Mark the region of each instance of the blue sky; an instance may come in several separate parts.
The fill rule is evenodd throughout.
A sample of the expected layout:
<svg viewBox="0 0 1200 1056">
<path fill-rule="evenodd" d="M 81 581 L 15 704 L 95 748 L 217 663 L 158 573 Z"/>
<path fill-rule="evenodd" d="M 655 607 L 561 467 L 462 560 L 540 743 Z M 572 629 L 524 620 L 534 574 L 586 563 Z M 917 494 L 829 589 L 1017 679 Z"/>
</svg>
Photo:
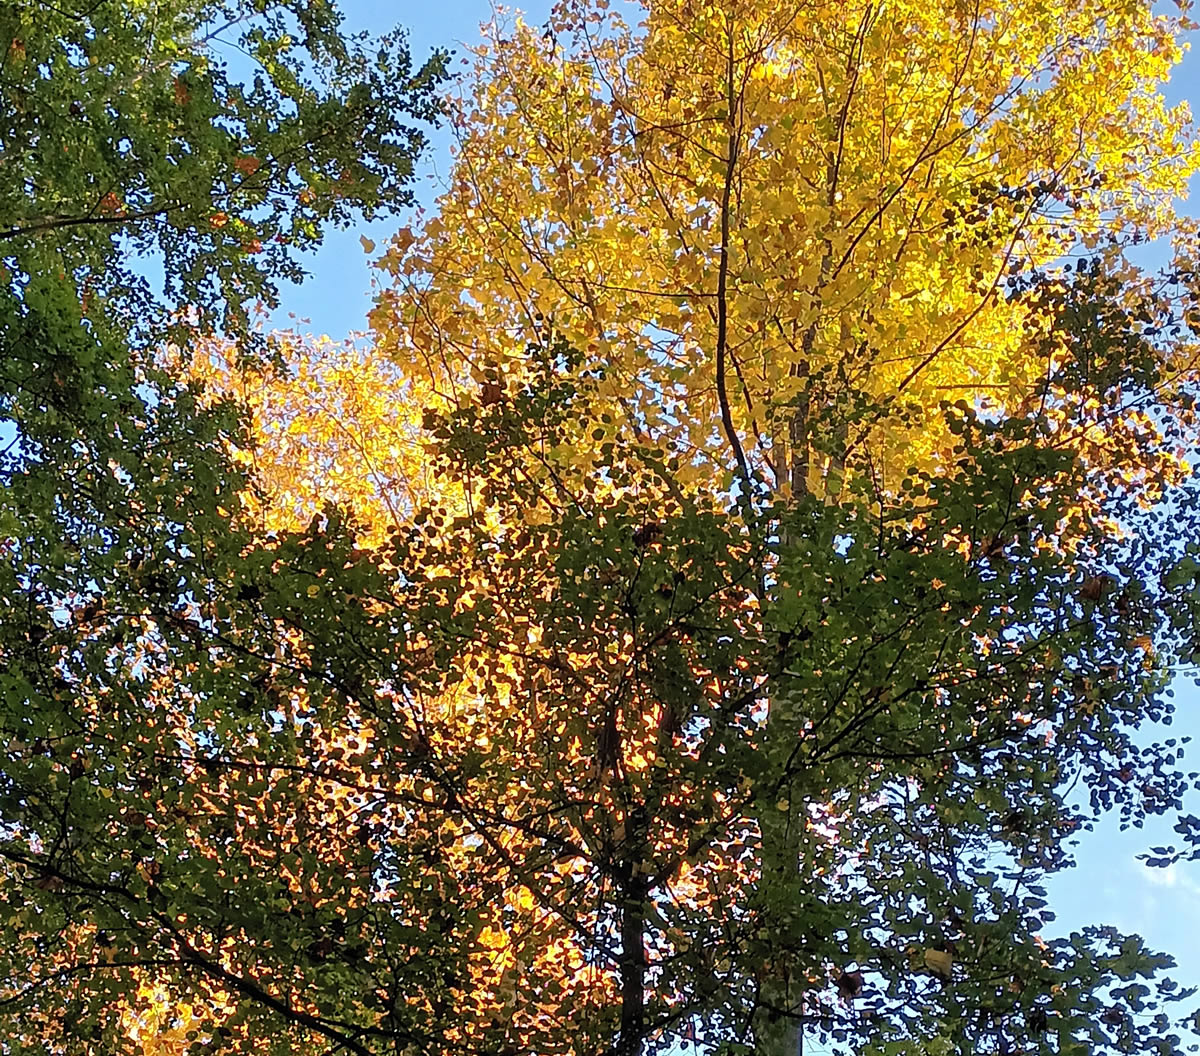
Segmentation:
<svg viewBox="0 0 1200 1056">
<path fill-rule="evenodd" d="M 1173 976 L 1184 985 L 1200 984 L 1200 862 L 1157 871 L 1144 868 L 1134 857 L 1150 845 L 1174 842 L 1170 820 L 1152 828 L 1119 833 L 1115 822 L 1103 824 L 1080 840 L 1077 869 L 1058 878 L 1051 887 L 1051 902 L 1059 917 L 1052 934 L 1065 933 L 1087 923 L 1108 924 L 1142 935 L 1152 947 L 1174 954 L 1180 966 Z M 358 237 L 365 234 L 382 246 L 391 233 L 412 219 L 402 215 L 334 234 L 309 262 L 310 280 L 301 288 L 287 288 L 275 323 L 339 339 L 364 328 L 370 302 L 370 267 Z M 399 22 L 408 26 L 417 61 L 432 47 L 474 43 L 479 39 L 479 23 L 492 18 L 492 5 L 484 0 L 440 0 L 436 3 L 401 5 L 352 0 L 341 5 L 347 16 L 347 29 L 381 31 Z M 1200 769 L 1200 691 L 1182 678 L 1176 686 L 1177 716 L 1174 725 L 1160 736 L 1196 736 L 1188 769 Z M 448 136 L 443 131 L 434 135 L 433 149 L 421 165 L 418 197 L 423 206 L 431 206 L 450 163 Z M 1192 99 L 1200 113 L 1200 55 L 1189 55 L 1174 77 L 1167 93 L 1172 100 Z M 548 0 L 536 0 L 523 6 L 528 21 L 539 23 L 546 19 Z M 1199 791 L 1189 809 L 1200 814 Z M 1187 212 L 1197 211 L 1200 201 L 1183 207 Z"/>
<path fill-rule="evenodd" d="M 320 250 L 305 262 L 312 277 L 300 288 L 283 289 L 281 309 L 272 319 L 278 325 L 339 339 L 366 327 L 366 314 L 371 305 L 369 258 L 358 239 L 364 235 L 378 243 L 380 253 L 391 234 L 411 221 L 411 214 L 403 214 L 329 234 Z M 338 5 L 346 17 L 345 30 L 383 32 L 400 23 L 408 29 L 415 64 L 423 60 L 433 47 L 458 48 L 459 52 L 450 66 L 456 72 L 465 68 L 457 61 L 464 56 L 462 46 L 480 42 L 480 24 L 492 18 L 494 7 L 488 0 L 440 0 L 410 4 L 387 3 L 376 0 L 339 0 Z M 430 209 L 450 168 L 450 138 L 444 129 L 432 132 L 432 148 L 420 164 L 416 192 L 419 204 Z M 528 22 L 541 23 L 548 18 L 550 0 L 530 0 L 518 8 Z"/>
</svg>

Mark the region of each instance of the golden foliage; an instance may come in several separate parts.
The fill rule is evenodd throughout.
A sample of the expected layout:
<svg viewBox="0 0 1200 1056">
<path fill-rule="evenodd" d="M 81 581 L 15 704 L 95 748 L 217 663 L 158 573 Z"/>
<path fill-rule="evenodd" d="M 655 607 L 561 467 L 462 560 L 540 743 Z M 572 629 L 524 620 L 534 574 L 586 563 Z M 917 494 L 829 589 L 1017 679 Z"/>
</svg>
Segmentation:
<svg viewBox="0 0 1200 1056">
<path fill-rule="evenodd" d="M 565 590 L 538 525 L 565 495 L 604 510 L 615 495 L 678 513 L 688 496 L 728 494 L 738 453 L 779 493 L 833 490 L 844 466 L 876 473 L 882 494 L 912 467 L 946 460 L 954 442 L 942 402 L 1041 415 L 1049 435 L 1106 474 L 1068 515 L 1096 523 L 1107 487 L 1133 489 L 1152 503 L 1187 470 L 1182 452 L 1160 451 L 1160 421 L 1102 388 L 1037 389 L 1068 349 L 1041 291 L 1008 279 L 1064 263 L 1080 250 L 1107 255 L 1114 281 L 1137 293 L 1138 279 L 1117 266 L 1123 247 L 1179 228 L 1173 208 L 1197 162 L 1186 110 L 1166 107 L 1158 90 L 1181 53 L 1174 37 L 1185 24 L 1133 2 L 1043 0 L 1031 4 L 652 2 L 629 25 L 602 0 L 564 0 L 543 32 L 517 20 L 478 51 L 474 78 L 452 111 L 459 155 L 434 217 L 396 237 L 380 261 L 392 284 L 378 297 L 371 348 L 281 338 L 282 371 L 244 371 L 229 348 L 206 346 L 191 375 L 250 410 L 252 442 L 237 452 L 254 481 L 243 510 L 264 534 L 299 530 L 331 504 L 350 510 L 363 549 L 381 551 L 397 529 L 423 529 L 430 538 L 424 574 L 460 581 L 454 616 L 485 607 L 490 634 L 459 648 L 444 681 L 421 696 L 407 741 L 373 736 L 405 710 L 383 694 L 379 714 L 358 716 L 354 734 L 322 730 L 309 745 L 315 760 L 337 759 L 336 777 L 294 776 L 288 800 L 238 824 L 244 853 L 275 861 L 292 894 L 315 898 L 318 882 L 286 864 L 300 830 L 325 870 L 349 853 L 339 842 L 363 790 L 388 804 L 383 820 L 424 830 L 445 874 L 487 876 L 486 883 L 453 892 L 472 911 L 454 1042 L 538 1038 L 540 1051 L 584 1051 L 587 1041 L 564 1029 L 563 1008 L 599 1025 L 619 988 L 613 966 L 585 956 L 611 939 L 614 874 L 654 876 L 655 896 L 705 907 L 748 895 L 759 867 L 714 839 L 752 840 L 756 805 L 728 775 L 696 777 L 697 735 L 680 729 L 665 695 L 637 678 L 677 663 L 704 714 L 720 715 L 744 690 L 735 671 L 709 671 L 684 631 L 651 659 L 618 608 L 597 607 L 571 635 L 544 618 Z M 492 495 L 486 458 L 467 474 L 439 473 L 427 446 L 429 418 L 470 408 L 484 444 L 545 350 L 562 341 L 598 376 L 596 396 L 568 441 L 529 445 L 520 495 Z M 650 971 L 705 964 L 702 944 L 680 930 L 658 934 L 645 953 Z M 762 626 L 755 601 L 730 577 L 721 613 L 747 641 Z M 650 456 L 625 478 L 595 470 L 600 446 L 616 437 Z M 1008 540 L 963 536 L 940 541 L 965 557 L 999 558 Z M 452 791 L 427 775 L 465 752 L 472 779 Z M 213 816 L 232 810 L 240 776 L 212 784 Z M 823 840 L 837 830 L 832 812 L 801 823 Z M 552 814 L 556 846 L 522 822 Z M 948 977 L 949 955 L 927 950 L 925 968 Z M 415 628 L 409 660 L 438 648 Z M 652 566 L 653 536 L 642 535 L 636 567 Z M 426 505 L 440 510 L 432 527 L 413 519 Z M 655 802 L 653 833 L 635 805 Z M 774 797 L 785 824 L 801 809 Z M 669 462 L 669 484 L 646 467 Z"/>
<path fill-rule="evenodd" d="M 731 468 L 721 404 L 752 462 L 784 489 L 792 472 L 805 473 L 810 441 L 836 450 L 832 462 L 882 446 L 904 467 L 931 455 L 945 438 L 938 428 L 878 431 L 862 421 L 842 436 L 822 440 L 816 411 L 856 393 L 931 410 L 945 397 L 1011 402 L 1041 372 L 1028 351 L 1044 322 L 1006 291 L 1006 276 L 1087 249 L 1157 237 L 1179 225 L 1173 207 L 1197 161 L 1186 107 L 1167 108 L 1158 90 L 1181 53 L 1175 37 L 1186 21 L 1153 13 L 1149 4 L 1086 0 L 1021 3 L 711 3 L 671 0 L 611 9 L 606 0 L 565 0 L 543 30 L 521 23 L 495 28 L 450 116 L 459 142 L 457 160 L 433 218 L 393 241 L 382 262 L 395 280 L 372 317 L 383 349 L 409 374 L 426 378 L 449 398 L 470 369 L 519 370 L 523 347 L 551 329 L 604 368 L 606 393 L 626 427 L 675 442 L 695 456 L 688 471 L 708 475 Z"/>
</svg>

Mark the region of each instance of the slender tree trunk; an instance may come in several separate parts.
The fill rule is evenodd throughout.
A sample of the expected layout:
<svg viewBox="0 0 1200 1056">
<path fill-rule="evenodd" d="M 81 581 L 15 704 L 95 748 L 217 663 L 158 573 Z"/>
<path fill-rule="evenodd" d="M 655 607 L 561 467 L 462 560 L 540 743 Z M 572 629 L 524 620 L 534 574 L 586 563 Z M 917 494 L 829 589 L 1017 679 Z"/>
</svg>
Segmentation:
<svg viewBox="0 0 1200 1056">
<path fill-rule="evenodd" d="M 645 991 L 647 966 L 645 952 L 646 894 L 645 884 L 640 878 L 630 875 L 623 885 L 620 922 L 621 952 L 619 966 L 621 989 L 621 1020 L 616 1056 L 636 1056 L 641 1050 L 645 1027 Z"/>
<path fill-rule="evenodd" d="M 802 804 L 797 801 L 790 781 L 759 804 L 758 815 L 761 843 L 760 895 L 765 905 L 783 907 L 799 886 L 799 854 L 803 825 Z M 770 962 L 763 965 L 759 986 L 760 1007 L 756 1013 L 753 1030 L 756 1053 L 760 1056 L 796 1056 L 803 1051 L 802 1022 L 803 981 L 794 979 L 789 962 L 792 952 L 786 948 L 774 950 Z M 810 401 L 807 393 L 802 393 L 788 423 L 787 477 L 793 503 L 808 496 L 810 463 L 809 430 Z M 782 738 L 788 741 L 795 738 L 797 719 L 785 698 L 776 693 L 770 699 L 765 740 L 770 745 Z M 807 373 L 807 361 L 792 368 L 798 374 Z M 811 352 L 812 331 L 805 336 L 805 352 Z M 772 937 L 778 930 L 769 924 Z"/>
<path fill-rule="evenodd" d="M 788 456 L 790 495 L 794 502 L 809 494 L 808 476 L 810 463 L 808 431 L 809 427 L 810 395 L 805 390 L 798 398 L 799 402 L 789 421 Z M 804 362 L 793 366 L 793 375 L 808 378 L 808 363 Z M 810 353 L 814 335 L 811 329 L 805 336 L 805 353 Z"/>
<path fill-rule="evenodd" d="M 803 981 L 794 979 L 790 963 L 792 952 L 786 940 L 777 945 L 780 921 L 767 921 L 772 937 L 772 957 L 763 965 L 758 987 L 760 1006 L 756 1013 L 753 1029 L 756 1053 L 760 1056 L 796 1056 L 802 1043 L 800 1018 L 803 996 Z M 780 809 L 788 794 L 786 789 L 777 803 L 762 803 L 759 810 L 759 823 L 762 843 L 760 893 L 764 902 L 778 911 L 796 891 L 798 883 L 799 829 L 802 824 L 797 807 L 789 801 L 787 810 Z"/>
</svg>

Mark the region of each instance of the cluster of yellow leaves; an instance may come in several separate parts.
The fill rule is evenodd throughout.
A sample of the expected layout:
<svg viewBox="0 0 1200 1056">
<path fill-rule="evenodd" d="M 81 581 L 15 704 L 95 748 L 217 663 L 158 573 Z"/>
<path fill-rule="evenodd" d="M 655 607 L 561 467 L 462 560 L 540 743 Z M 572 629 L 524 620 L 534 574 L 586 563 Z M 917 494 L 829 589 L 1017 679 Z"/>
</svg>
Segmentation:
<svg viewBox="0 0 1200 1056">
<path fill-rule="evenodd" d="M 203 980 L 193 982 L 183 994 L 174 984 L 169 974 L 140 963 L 139 949 L 130 946 L 124 939 L 101 932 L 92 924 L 73 924 L 61 937 L 61 945 L 48 965 L 45 976 L 8 980 L 4 994 L 9 996 L 8 986 L 20 991 L 52 989 L 73 977 L 72 968 L 80 964 L 106 964 L 113 973 L 129 972 L 136 984 L 128 996 L 117 998 L 99 1012 L 95 1038 L 106 1027 L 113 1027 L 133 1045 L 128 1051 L 144 1056 L 184 1056 L 233 1016 L 235 1005 L 230 993 Z M 42 1012 L 34 1012 L 31 1022 L 41 1024 L 41 1038 L 48 1047 L 58 1044 L 65 1033 L 68 1038 L 77 1024 L 62 1015 L 62 1009 L 51 1001 Z"/>
<path fill-rule="evenodd" d="M 377 350 L 327 340 L 305 341 L 290 335 L 279 335 L 281 356 L 288 367 L 284 375 L 271 370 L 249 371 L 238 366 L 236 349 L 220 342 L 203 342 L 187 364 L 187 377 L 204 385 L 210 399 L 231 398 L 238 402 L 250 419 L 250 445 L 235 451 L 235 459 L 252 469 L 255 487 L 244 496 L 243 512 L 262 533 L 300 529 L 328 504 L 354 511 L 364 530 L 363 545 L 379 546 L 394 525 L 407 523 L 413 512 L 435 495 L 446 500 L 446 486 L 434 486 L 420 439 L 422 393 L 411 377 Z"/>
<path fill-rule="evenodd" d="M 133 1002 L 120 1010 L 122 1028 L 141 1056 L 183 1056 L 195 1050 L 198 1039 L 210 1036 L 213 1029 L 233 1012 L 230 996 L 220 991 L 204 995 L 209 999 L 198 1005 L 195 1000 L 180 1000 L 168 985 L 147 973 L 141 973 L 143 977 L 137 988 Z"/>
<path fill-rule="evenodd" d="M 1001 396 L 1039 375 L 1027 349 L 1040 324 L 1004 288 L 1009 271 L 1047 264 L 1078 248 L 1159 236 L 1178 222 L 1172 208 L 1196 162 L 1186 107 L 1168 108 L 1157 91 L 1181 53 L 1175 37 L 1182 25 L 1141 3 L 1047 0 L 1017 5 L 951 2 L 729 3 L 664 0 L 632 8 L 636 29 L 595 0 L 563 0 L 543 31 L 520 22 L 493 30 L 464 96 L 452 102 L 459 156 L 434 218 L 397 239 L 383 260 L 395 283 L 373 316 L 383 349 L 444 392 L 472 366 L 516 369 L 522 349 L 548 326 L 606 369 L 606 392 L 628 427 L 671 439 L 698 456 L 689 472 L 707 475 L 733 464 L 718 423 L 718 344 L 726 344 L 725 393 L 740 441 L 761 469 L 785 485 L 790 423 L 798 408 L 858 391 L 878 400 L 904 399 L 932 411 L 945 397 Z M 936 427 L 900 433 L 893 427 L 843 438 L 861 457 L 871 444 L 909 463 L 932 457 L 945 438 Z"/>
</svg>

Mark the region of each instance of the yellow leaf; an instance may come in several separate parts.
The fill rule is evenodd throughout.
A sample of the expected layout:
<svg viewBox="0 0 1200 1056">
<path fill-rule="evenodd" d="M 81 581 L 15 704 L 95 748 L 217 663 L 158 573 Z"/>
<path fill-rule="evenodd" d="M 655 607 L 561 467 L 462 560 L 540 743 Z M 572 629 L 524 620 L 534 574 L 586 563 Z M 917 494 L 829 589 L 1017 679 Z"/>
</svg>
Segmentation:
<svg viewBox="0 0 1200 1056">
<path fill-rule="evenodd" d="M 952 973 L 953 956 L 947 951 L 928 949 L 924 951 L 923 959 L 924 966 L 934 975 L 944 980 L 950 980 Z"/>
</svg>

